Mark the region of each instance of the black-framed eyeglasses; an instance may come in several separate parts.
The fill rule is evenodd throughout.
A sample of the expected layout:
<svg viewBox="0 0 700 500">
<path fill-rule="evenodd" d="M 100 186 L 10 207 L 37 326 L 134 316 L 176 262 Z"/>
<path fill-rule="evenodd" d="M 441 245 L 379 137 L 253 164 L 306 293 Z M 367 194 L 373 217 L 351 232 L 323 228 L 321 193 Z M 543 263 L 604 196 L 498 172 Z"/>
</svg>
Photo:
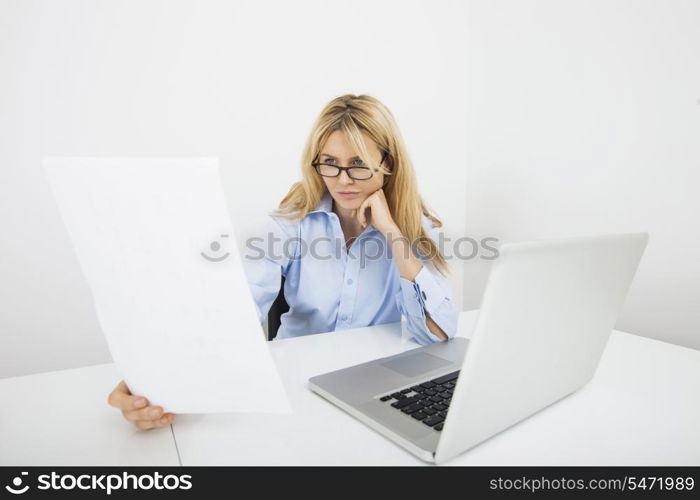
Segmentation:
<svg viewBox="0 0 700 500">
<path fill-rule="evenodd" d="M 328 177 L 338 177 L 342 171 L 346 171 L 346 173 L 351 179 L 358 180 L 369 180 L 373 175 L 373 170 L 378 172 L 378 169 L 372 169 L 368 167 L 358 166 L 345 167 L 324 162 L 317 162 L 313 161 L 312 165 L 321 176 Z M 384 153 L 380 162 L 380 166 L 386 159 L 387 153 Z"/>
</svg>

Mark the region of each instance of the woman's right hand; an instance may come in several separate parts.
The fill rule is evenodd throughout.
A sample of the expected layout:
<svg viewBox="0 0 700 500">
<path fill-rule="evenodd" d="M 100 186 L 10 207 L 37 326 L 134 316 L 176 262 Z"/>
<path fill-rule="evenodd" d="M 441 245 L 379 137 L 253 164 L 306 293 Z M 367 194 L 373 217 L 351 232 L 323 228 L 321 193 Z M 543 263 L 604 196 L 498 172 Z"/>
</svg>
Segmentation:
<svg viewBox="0 0 700 500">
<path fill-rule="evenodd" d="M 170 413 L 163 413 L 163 408 L 159 406 L 151 406 L 145 397 L 132 395 L 123 379 L 113 390 L 109 395 L 108 400 L 109 405 L 121 410 L 124 418 L 133 423 L 138 430 L 145 430 L 170 425 L 174 420 L 176 414 Z"/>
</svg>

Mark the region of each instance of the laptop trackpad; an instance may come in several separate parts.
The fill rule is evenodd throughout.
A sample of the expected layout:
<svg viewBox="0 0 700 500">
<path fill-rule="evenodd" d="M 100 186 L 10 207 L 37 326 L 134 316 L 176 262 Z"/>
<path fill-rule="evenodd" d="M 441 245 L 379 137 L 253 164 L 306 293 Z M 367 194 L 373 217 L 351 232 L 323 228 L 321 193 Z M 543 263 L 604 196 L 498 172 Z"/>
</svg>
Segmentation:
<svg viewBox="0 0 700 500">
<path fill-rule="evenodd" d="M 402 375 L 408 377 L 415 377 L 424 373 L 452 364 L 452 362 L 436 356 L 423 352 L 397 358 L 380 364 L 385 367 Z"/>
</svg>

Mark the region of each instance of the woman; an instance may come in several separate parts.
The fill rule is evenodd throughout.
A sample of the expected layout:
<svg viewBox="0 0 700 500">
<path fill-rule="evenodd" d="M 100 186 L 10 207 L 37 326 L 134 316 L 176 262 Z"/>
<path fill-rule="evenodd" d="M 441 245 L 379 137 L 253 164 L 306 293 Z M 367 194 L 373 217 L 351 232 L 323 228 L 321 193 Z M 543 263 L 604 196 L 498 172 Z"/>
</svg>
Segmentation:
<svg viewBox="0 0 700 500">
<path fill-rule="evenodd" d="M 291 309 L 282 316 L 277 339 L 399 321 L 405 316 L 407 331 L 421 344 L 447 340 L 456 334 L 458 312 L 454 306 L 450 289 L 442 276 L 449 268 L 434 240 L 435 229 L 443 224 L 427 210 L 418 192 L 414 172 L 393 116 L 381 102 L 367 95 L 344 95 L 333 100 L 323 109 L 306 144 L 302 160 L 302 180 L 294 184 L 275 212 L 270 215 L 264 235 L 254 256 L 246 255 L 245 266 L 252 293 L 262 323 L 279 291 L 281 276 L 285 276 L 284 295 Z M 123 416 L 141 430 L 172 424 L 175 414 L 163 414 L 162 407 L 150 406 L 145 397 L 132 395 L 123 380 L 108 397 L 109 404 L 122 410 Z"/>
</svg>

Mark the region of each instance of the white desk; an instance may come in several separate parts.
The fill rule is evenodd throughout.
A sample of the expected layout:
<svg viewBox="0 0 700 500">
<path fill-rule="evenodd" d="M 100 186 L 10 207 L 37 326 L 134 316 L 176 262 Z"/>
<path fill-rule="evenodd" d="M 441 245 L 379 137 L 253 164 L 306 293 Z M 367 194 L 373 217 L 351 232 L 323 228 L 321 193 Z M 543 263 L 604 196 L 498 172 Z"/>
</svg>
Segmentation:
<svg viewBox="0 0 700 500">
<path fill-rule="evenodd" d="M 615 331 L 611 337 L 594 379 L 583 389 L 449 462 L 458 465 L 700 465 L 700 351 Z M 401 342 L 399 323 L 272 342 L 271 347 L 294 407 L 295 414 L 290 416 L 251 414 L 192 416 L 183 414 L 173 425 L 183 465 L 296 464 L 418 465 L 424 463 L 307 389 L 307 380 L 314 375 L 393 354 L 418 346 Z M 470 337 L 477 311 L 461 312 L 459 336 Z"/>
<path fill-rule="evenodd" d="M 0 466 L 19 465 L 51 466 L 56 465 L 179 465 L 178 457 L 170 427 L 155 432 L 140 432 L 124 420 L 120 412 L 107 404 L 107 396 L 119 380 L 114 364 L 100 365 L 10 378 L 0 379 Z"/>
<path fill-rule="evenodd" d="M 270 346 L 288 390 L 295 412 L 291 415 L 249 414 L 179 415 L 172 427 L 143 432 L 135 431 L 105 399 L 119 378 L 111 364 L 0 380 L 0 465 L 64 465 L 68 464 L 171 465 L 179 463 L 172 430 L 183 465 L 332 464 L 381 464 L 416 465 L 424 463 L 308 390 L 305 382 L 314 375 L 413 348 L 418 344 L 401 342 L 399 323 L 271 342 Z M 450 465 L 700 465 L 700 352 L 614 330 L 594 379 L 583 389 L 454 459 Z M 470 337 L 477 311 L 466 311 L 460 315 L 460 336 Z"/>
</svg>

